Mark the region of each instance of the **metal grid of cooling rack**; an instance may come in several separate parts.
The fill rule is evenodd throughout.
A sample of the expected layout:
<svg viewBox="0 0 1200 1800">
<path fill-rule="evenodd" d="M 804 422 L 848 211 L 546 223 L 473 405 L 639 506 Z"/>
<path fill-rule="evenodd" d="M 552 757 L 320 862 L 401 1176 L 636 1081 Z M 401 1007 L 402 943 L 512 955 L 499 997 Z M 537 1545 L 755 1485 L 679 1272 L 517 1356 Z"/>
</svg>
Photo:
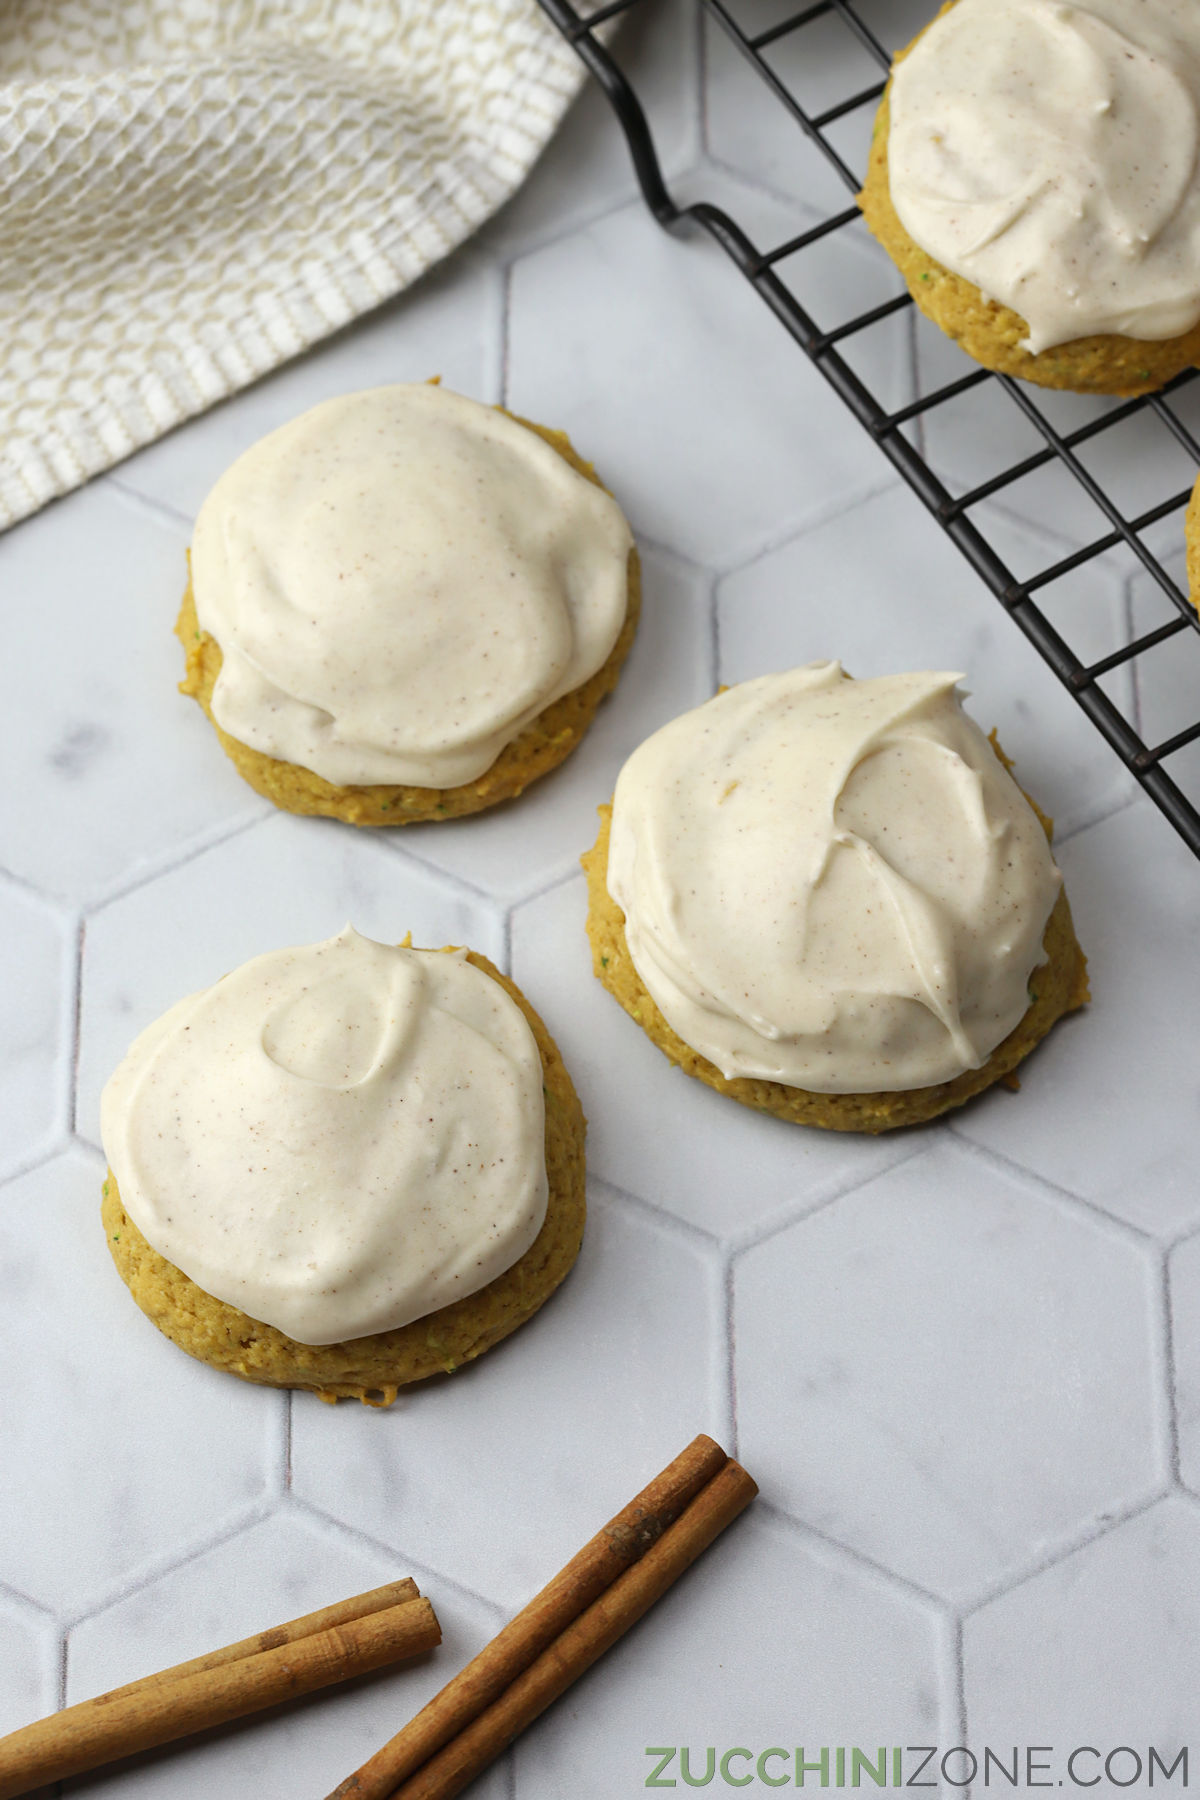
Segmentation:
<svg viewBox="0 0 1200 1800">
<path fill-rule="evenodd" d="M 645 0 L 616 0 L 582 15 L 569 0 L 538 0 L 543 9 L 576 50 L 606 94 L 625 133 L 645 201 L 660 224 L 669 229 L 698 225 L 718 242 L 857 417 L 1196 855 L 1200 855 L 1200 779 L 1191 797 L 1167 767 L 1173 757 L 1200 740 L 1200 717 L 1157 743 L 1147 743 L 1125 708 L 1100 683 L 1115 670 L 1130 668 L 1168 639 L 1188 633 L 1194 648 L 1200 618 L 1145 537 L 1150 528 L 1186 507 L 1190 489 L 1184 489 L 1129 518 L 1080 457 L 1081 448 L 1104 434 L 1120 433 L 1137 414 L 1151 412 L 1193 461 L 1200 465 L 1200 445 L 1171 401 L 1200 374 L 1189 370 L 1157 394 L 1114 404 L 1072 431 L 1055 428 L 1038 389 L 979 369 L 890 412 L 853 369 L 841 348 L 891 314 L 913 305 L 907 294 L 821 329 L 802 301 L 805 251 L 860 221 L 853 203 L 785 241 L 763 248 L 726 210 L 703 201 L 680 207 L 664 182 L 652 134 L 639 100 L 600 28 Z M 863 18 L 864 0 L 815 0 L 756 30 L 749 21 L 764 14 L 760 0 L 697 0 L 763 81 L 772 99 L 825 158 L 853 196 L 862 182 L 829 135 L 833 126 L 878 104 L 891 56 Z M 1104 658 L 1088 662 L 1079 657 L 1034 598 L 1077 570 L 1123 545 L 1169 602 L 1167 621 L 1130 639 Z M 1108 529 L 1087 544 L 1017 579 L 972 509 L 1055 462 L 1068 471 L 1107 520 Z M 961 495 L 952 494 L 906 431 L 985 382 L 1003 389 L 1041 440 L 1041 446 Z M 802 33 L 821 19 L 840 24 L 878 69 L 880 78 L 845 95 L 826 95 L 818 112 L 803 104 L 772 53 L 785 42 L 793 53 Z M 1196 709 L 1200 714 L 1200 657 L 1196 658 Z"/>
</svg>

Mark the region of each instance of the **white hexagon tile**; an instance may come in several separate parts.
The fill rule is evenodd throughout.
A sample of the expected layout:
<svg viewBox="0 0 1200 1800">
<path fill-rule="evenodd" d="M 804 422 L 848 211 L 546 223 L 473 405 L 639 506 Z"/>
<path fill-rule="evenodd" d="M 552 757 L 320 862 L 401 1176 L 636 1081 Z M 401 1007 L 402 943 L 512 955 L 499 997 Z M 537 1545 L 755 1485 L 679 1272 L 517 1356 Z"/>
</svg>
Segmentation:
<svg viewBox="0 0 1200 1800">
<path fill-rule="evenodd" d="M 701 1430 L 738 1452 L 762 1487 L 753 1511 L 472 1790 L 491 1800 L 622 1800 L 653 1786 L 792 1786 L 878 1786 L 853 1749 L 899 1786 L 924 1745 L 944 1794 L 962 1785 L 965 1751 L 1052 1758 L 1052 1782 L 1079 1745 L 1101 1793 L 1150 1791 L 1150 1748 L 1169 1766 L 1195 1728 L 1200 1576 L 1200 1079 L 1195 1052 L 1200 869 L 866 436 L 713 244 L 651 222 L 603 102 L 587 93 L 515 202 L 411 293 L 15 529 L 0 544 L 0 587 L 19 626 L 0 678 L 7 785 L 0 853 L 0 1729 L 381 1581 L 411 1572 L 439 1608 L 446 1641 L 421 1663 L 67 1786 L 72 1795 L 319 1797 L 394 1730 L 643 1483 Z M 518 979 L 559 1041 L 589 1119 L 590 1220 L 578 1266 L 535 1320 L 471 1368 L 421 1384 L 384 1411 L 244 1385 L 188 1359 L 137 1311 L 113 1269 L 100 1224 L 99 1091 L 132 1037 L 167 1006 L 261 950 L 330 936 L 348 921 L 384 940 L 474 944 Z M 916 666 L 963 670 L 973 710 L 1050 813 L 1095 997 L 1029 1058 L 1017 1092 L 996 1090 L 943 1122 L 875 1139 L 795 1128 L 732 1103 L 675 1070 L 592 977 L 579 861 L 624 759 L 642 737 L 725 682 L 833 656 L 858 675 Z M 429 376 L 567 431 L 626 508 L 642 544 L 646 612 L 624 679 L 571 761 L 517 802 L 480 818 L 379 833 L 277 814 L 240 781 L 195 705 L 175 692 L 182 658 L 173 631 L 193 514 L 221 469 L 261 434 L 332 393 Z M 683 0 L 645 1 L 623 41 L 680 195 L 726 204 L 753 232 L 788 239 L 845 199 L 713 24 Z M 958 350 L 893 301 L 900 282 L 858 227 L 813 252 L 806 298 L 819 325 L 873 305 L 886 313 L 847 353 L 862 377 L 896 408 L 969 371 Z M 1107 526 L 1081 487 L 1041 464 L 975 514 L 1018 575 L 1087 543 Z M 1153 583 L 1120 555 L 1057 582 L 1044 601 L 1056 626 L 1098 659 L 1170 616 Z M 989 383 L 910 428 L 955 493 L 1038 447 L 1018 410 Z M 1083 462 L 1136 512 L 1188 486 L 1195 469 L 1159 419 L 1081 446 Z M 1196 692 L 1172 638 L 1139 677 L 1105 676 L 1110 691 L 1166 736 L 1195 718 Z M 802 85 L 873 78 L 830 10 L 775 66 Z M 861 0 L 889 41 L 902 41 L 930 7 Z M 1053 397 L 1048 414 L 1068 432 L 1104 416 L 1105 403 Z M 1179 571 L 1178 517 L 1154 541 Z M 783 0 L 762 0 L 763 30 L 784 16 Z M 857 156 L 862 117 L 838 141 Z"/>
</svg>

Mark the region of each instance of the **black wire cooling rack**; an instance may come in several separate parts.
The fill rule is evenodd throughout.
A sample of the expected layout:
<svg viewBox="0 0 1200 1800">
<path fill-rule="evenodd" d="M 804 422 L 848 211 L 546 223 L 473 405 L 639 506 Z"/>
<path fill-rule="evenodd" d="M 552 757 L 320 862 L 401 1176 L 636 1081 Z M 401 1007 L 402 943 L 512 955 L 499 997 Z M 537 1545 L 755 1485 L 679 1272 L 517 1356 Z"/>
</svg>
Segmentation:
<svg viewBox="0 0 1200 1800">
<path fill-rule="evenodd" d="M 1169 554 L 1163 543 L 1180 524 L 1200 450 L 1187 416 L 1200 413 L 1196 371 L 1189 371 L 1157 394 L 1122 402 L 1091 403 L 1082 423 L 1065 423 L 1044 391 L 976 368 L 889 411 L 852 364 L 854 341 L 913 303 L 904 293 L 849 318 L 818 325 L 803 301 L 807 253 L 839 233 L 863 230 L 855 204 L 824 212 L 807 197 L 804 209 L 818 220 L 787 240 L 762 247 L 725 209 L 703 201 L 681 207 L 668 190 L 644 111 L 602 27 L 646 0 L 617 0 L 582 14 L 567 0 L 539 0 L 605 92 L 626 135 L 644 199 L 663 227 L 700 226 L 718 242 L 848 406 L 1193 851 L 1200 856 L 1200 645 L 1200 619 L 1167 566 L 1179 567 L 1180 531 Z M 764 86 L 763 106 L 782 115 L 819 151 L 852 197 L 863 183 L 840 145 L 873 118 L 892 58 L 866 20 L 871 0 L 825 0 L 782 11 L 777 0 L 697 0 L 715 41 L 729 40 Z M 1015 485 L 1056 465 L 1095 503 L 1098 536 L 1017 578 L 996 547 L 985 500 L 1001 506 Z M 1030 450 L 959 493 L 926 460 L 927 433 L 938 416 L 990 383 L 1030 426 Z M 1054 589 L 1086 565 L 1122 559 L 1155 604 L 1143 609 L 1163 615 L 1144 630 L 1131 606 L 1120 647 L 1090 662 L 1076 652 L 1050 618 Z M 1187 461 L 1187 485 L 1129 517 L 1113 491 L 1112 470 L 1139 459 L 1149 419 L 1168 434 Z M 1148 730 L 1147 671 L 1157 655 L 1170 656 L 1174 703 L 1162 710 L 1171 727 L 1165 736 Z M 830 92 L 825 77 L 833 67 L 849 91 Z M 831 54 L 830 36 L 845 33 L 849 40 Z M 1103 481 L 1089 459 L 1109 471 Z"/>
</svg>

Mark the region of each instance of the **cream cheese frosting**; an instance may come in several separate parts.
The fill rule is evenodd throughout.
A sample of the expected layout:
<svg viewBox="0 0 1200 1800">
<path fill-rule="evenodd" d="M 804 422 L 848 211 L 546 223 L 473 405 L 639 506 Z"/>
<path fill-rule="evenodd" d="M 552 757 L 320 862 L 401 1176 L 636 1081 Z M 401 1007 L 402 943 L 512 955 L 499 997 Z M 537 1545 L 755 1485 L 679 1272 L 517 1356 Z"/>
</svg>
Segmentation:
<svg viewBox="0 0 1200 1800">
<path fill-rule="evenodd" d="M 926 31 L 895 69 L 890 88 L 889 183 L 895 211 L 910 237 L 937 260 L 1022 316 L 1030 329 L 1022 347 L 1034 353 L 1097 332 L 1157 341 L 1183 334 L 1200 320 L 1200 7 L 1193 0 L 959 0 Z"/>
<path fill-rule="evenodd" d="M 218 481 L 198 515 L 191 552 L 197 620 L 223 651 L 211 707 L 217 723 L 240 742 L 341 785 L 390 783 L 447 789 L 475 780 L 542 710 L 596 673 L 612 651 L 626 614 L 630 529 L 612 497 L 572 468 L 544 439 L 505 414 L 426 382 L 375 389 L 326 401 L 252 446 Z"/>
<path fill-rule="evenodd" d="M 1027 1011 L 1029 975 L 1044 958 L 1041 939 L 1061 883 L 1038 819 L 978 728 L 962 713 L 954 673 L 916 673 L 856 681 L 830 661 L 744 682 L 666 725 L 638 747 L 621 772 L 614 794 L 607 885 L 624 914 L 628 954 L 670 1027 L 728 1077 L 759 1077 L 821 1093 L 866 1093 L 932 1086 L 981 1065 Z"/>
<path fill-rule="evenodd" d="M 542 1066 L 531 1028 L 510 995 L 460 953 L 382 946 L 347 928 L 327 942 L 264 954 L 173 1007 L 139 1036 L 105 1087 L 102 1103 L 103 1142 L 127 1211 L 151 1245 L 210 1294 L 310 1345 L 333 1343 L 399 1327 L 484 1287 L 523 1255 L 539 1232 L 547 1207 Z"/>
</svg>

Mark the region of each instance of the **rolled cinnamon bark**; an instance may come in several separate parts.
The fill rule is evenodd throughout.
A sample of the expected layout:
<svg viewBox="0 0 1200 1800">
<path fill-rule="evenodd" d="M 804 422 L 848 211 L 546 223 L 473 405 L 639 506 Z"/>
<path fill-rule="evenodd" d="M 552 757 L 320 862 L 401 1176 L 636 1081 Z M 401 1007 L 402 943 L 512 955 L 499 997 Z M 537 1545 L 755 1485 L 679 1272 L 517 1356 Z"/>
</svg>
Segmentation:
<svg viewBox="0 0 1200 1800">
<path fill-rule="evenodd" d="M 425 1800 L 456 1794 L 638 1618 L 758 1492 L 751 1478 L 711 1438 L 700 1436 L 586 1545 L 509 1625 L 394 1738 L 331 1793 L 328 1800 Z"/>
<path fill-rule="evenodd" d="M 0 1800 L 12 1800 L 30 1790 L 211 1727 L 429 1650 L 441 1642 L 440 1626 L 428 1599 L 406 1597 L 397 1604 L 349 1618 L 282 1643 L 204 1668 L 205 1657 L 74 1706 L 0 1739 Z"/>
<path fill-rule="evenodd" d="M 144 1677 L 95 1697 L 89 1704 L 98 1705 L 127 1697 L 154 1684 L 174 1681 L 184 1676 L 216 1668 L 277 1647 L 400 1604 L 419 1595 L 416 1582 L 409 1577 L 348 1598 L 236 1642 Z"/>
<path fill-rule="evenodd" d="M 741 1466 L 730 1460 L 656 1544 L 575 1620 L 498 1700 L 390 1794 L 390 1800 L 451 1800 L 633 1625 L 752 1499 L 758 1488 Z"/>
</svg>

